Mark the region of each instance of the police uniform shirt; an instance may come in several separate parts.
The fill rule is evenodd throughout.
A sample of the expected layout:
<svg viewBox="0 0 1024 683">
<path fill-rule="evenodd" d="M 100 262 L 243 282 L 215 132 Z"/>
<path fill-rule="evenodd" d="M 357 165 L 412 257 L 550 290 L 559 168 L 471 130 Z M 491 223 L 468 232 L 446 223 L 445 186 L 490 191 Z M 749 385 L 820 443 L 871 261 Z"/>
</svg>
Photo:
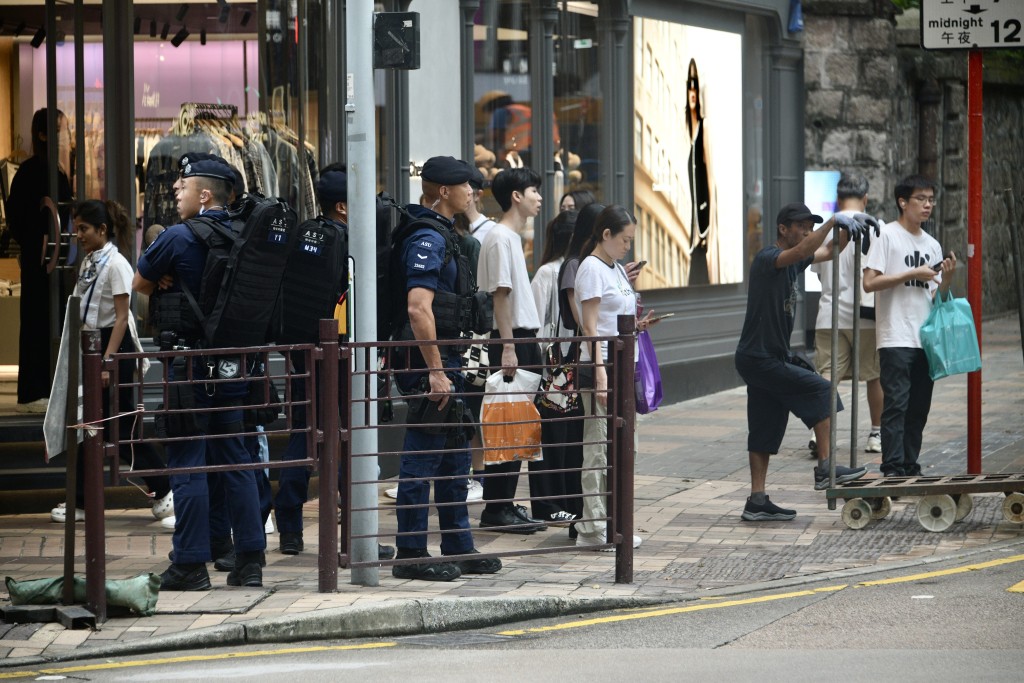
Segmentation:
<svg viewBox="0 0 1024 683">
<path fill-rule="evenodd" d="M 455 292 L 457 277 L 457 263 L 454 257 L 445 265 L 446 238 L 434 228 L 424 225 L 415 230 L 405 244 L 403 255 L 406 273 L 407 291 L 417 287 L 428 289 L 432 291 Z M 424 207 L 411 204 L 408 208 L 414 219 L 425 216 L 441 221 L 448 225 L 452 225 L 450 220 Z"/>
<path fill-rule="evenodd" d="M 151 282 L 158 282 L 165 275 L 171 275 L 174 279 L 174 284 L 167 290 L 159 290 L 170 292 L 182 291 L 180 285 L 183 281 L 194 296 L 198 297 L 206 261 L 207 249 L 186 224 L 176 224 L 161 232 L 140 258 L 138 264 L 138 273 L 145 279 Z M 223 210 L 206 211 L 203 215 L 221 221 L 226 221 L 228 214 Z"/>
</svg>

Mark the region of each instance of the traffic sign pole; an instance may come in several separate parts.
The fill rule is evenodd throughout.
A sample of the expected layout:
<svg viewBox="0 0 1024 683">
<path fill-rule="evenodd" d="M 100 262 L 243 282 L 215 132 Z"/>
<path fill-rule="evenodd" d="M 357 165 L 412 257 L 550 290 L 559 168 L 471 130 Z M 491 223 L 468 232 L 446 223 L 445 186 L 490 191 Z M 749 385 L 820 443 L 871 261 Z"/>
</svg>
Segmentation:
<svg viewBox="0 0 1024 683">
<path fill-rule="evenodd" d="M 969 148 L 968 171 L 968 300 L 971 306 L 978 335 L 979 348 L 982 344 L 982 199 L 983 149 L 983 52 L 974 48 L 968 55 L 968 140 Z M 981 474 L 981 394 L 982 370 L 968 374 L 968 433 L 967 468 L 969 474 Z"/>
</svg>

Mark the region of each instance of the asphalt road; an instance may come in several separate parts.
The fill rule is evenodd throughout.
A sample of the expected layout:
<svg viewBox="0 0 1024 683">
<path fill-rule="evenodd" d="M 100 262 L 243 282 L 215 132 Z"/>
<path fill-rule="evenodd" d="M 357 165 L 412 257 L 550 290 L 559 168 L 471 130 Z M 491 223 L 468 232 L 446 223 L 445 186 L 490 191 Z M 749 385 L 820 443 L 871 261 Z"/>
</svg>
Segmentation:
<svg viewBox="0 0 1024 683">
<path fill-rule="evenodd" d="M 742 595 L 666 606 L 501 625 L 489 629 L 378 640 L 314 642 L 173 653 L 89 662 L 68 662 L 29 671 L 0 671 L 0 679 L 100 681 L 274 680 L 333 681 L 341 680 L 514 682 L 535 681 L 653 681 L 704 680 L 800 681 L 889 679 L 932 682 L 937 680 L 1020 681 L 1024 676 L 1024 638 L 1020 627 L 1024 606 L 1024 556 L 1008 553 L 870 576 L 858 584 L 823 583 L 799 589 Z"/>
</svg>

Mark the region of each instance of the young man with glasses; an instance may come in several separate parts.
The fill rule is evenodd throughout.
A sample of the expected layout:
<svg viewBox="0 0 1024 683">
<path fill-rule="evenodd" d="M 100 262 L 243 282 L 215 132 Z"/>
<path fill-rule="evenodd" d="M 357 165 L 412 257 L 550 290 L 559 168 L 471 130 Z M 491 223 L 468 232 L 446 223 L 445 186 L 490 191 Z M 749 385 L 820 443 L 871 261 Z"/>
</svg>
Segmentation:
<svg viewBox="0 0 1024 683">
<path fill-rule="evenodd" d="M 929 219 L 936 201 L 936 190 L 933 182 L 919 175 L 911 175 L 901 180 L 894 189 L 899 218 L 882 229 L 880 237 L 873 241 L 864 266 L 863 284 L 865 292 L 876 292 L 876 334 L 884 399 L 881 428 L 882 454 L 881 472 L 886 476 L 916 476 L 922 473 L 918 462 L 924 429 L 930 409 L 933 386 L 926 357 L 920 342 L 919 331 L 929 314 L 936 289 L 944 296 L 948 294 L 957 260 L 951 251 L 944 258 L 939 242 L 923 230 L 923 223 Z"/>
</svg>

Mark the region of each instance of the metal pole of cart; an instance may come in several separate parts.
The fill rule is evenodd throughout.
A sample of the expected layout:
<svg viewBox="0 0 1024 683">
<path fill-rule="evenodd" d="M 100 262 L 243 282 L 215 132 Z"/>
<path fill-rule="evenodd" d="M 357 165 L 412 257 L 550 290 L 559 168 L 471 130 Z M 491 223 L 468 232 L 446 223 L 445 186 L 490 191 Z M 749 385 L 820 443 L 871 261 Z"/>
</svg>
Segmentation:
<svg viewBox="0 0 1024 683">
<path fill-rule="evenodd" d="M 854 272 L 852 282 L 854 299 L 853 304 L 853 320 L 851 354 L 851 401 L 850 410 L 851 431 L 850 442 L 850 468 L 857 468 L 859 400 L 860 349 L 860 318 L 861 294 L 861 278 L 862 236 L 858 236 L 856 240 L 846 248 L 855 249 L 854 258 Z"/>
<path fill-rule="evenodd" d="M 838 393 L 837 358 L 836 352 L 839 342 L 839 316 L 838 297 L 840 289 L 839 280 L 839 260 L 841 252 L 839 241 L 840 229 L 838 223 L 834 223 L 832 231 L 832 298 L 831 335 L 830 376 L 831 387 L 830 396 L 829 456 L 828 464 L 829 472 L 829 488 L 833 488 L 835 484 L 835 465 Z M 835 499 L 828 499 L 829 510 L 834 510 L 836 505 Z"/>
</svg>

